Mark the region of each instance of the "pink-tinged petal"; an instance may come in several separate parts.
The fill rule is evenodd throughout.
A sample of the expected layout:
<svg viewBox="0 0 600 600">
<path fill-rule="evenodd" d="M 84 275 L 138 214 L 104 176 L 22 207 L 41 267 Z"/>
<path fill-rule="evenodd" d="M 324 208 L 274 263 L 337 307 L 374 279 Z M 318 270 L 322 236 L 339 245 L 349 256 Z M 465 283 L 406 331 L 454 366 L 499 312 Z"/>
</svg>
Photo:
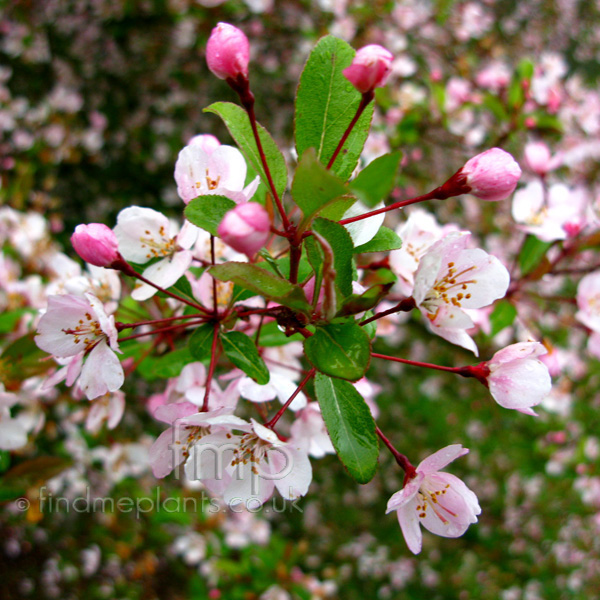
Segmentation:
<svg viewBox="0 0 600 600">
<path fill-rule="evenodd" d="M 386 514 L 401 508 L 410 502 L 417 494 L 422 481 L 425 475 L 422 473 L 417 473 L 415 477 L 409 480 L 401 490 L 392 495 L 387 504 Z"/>
<path fill-rule="evenodd" d="M 273 480 L 262 477 L 253 472 L 250 465 L 244 465 L 240 463 L 235 468 L 231 475 L 231 481 L 222 497 L 228 506 L 235 506 L 242 503 L 246 506 L 255 507 L 262 504 L 272 496 L 275 486 Z M 268 472 L 268 463 L 260 463 L 264 473 Z"/>
<path fill-rule="evenodd" d="M 543 355 L 547 354 L 547 350 L 544 345 L 538 342 L 522 342 L 520 343 L 512 344 L 496 352 L 492 358 L 487 364 L 490 369 L 494 369 L 498 365 L 516 360 L 523 360 L 528 358 L 533 359 Z"/>
<path fill-rule="evenodd" d="M 416 498 L 412 498 L 409 502 L 397 511 L 398 520 L 404 537 L 408 547 L 413 554 L 419 554 L 422 548 L 422 534 L 416 508 L 418 501 Z"/>
<path fill-rule="evenodd" d="M 119 251 L 125 259 L 139 264 L 143 264 L 156 256 L 163 256 L 161 249 L 171 240 L 171 225 L 168 218 L 159 212 L 152 209 L 135 206 L 124 209 L 119 213 L 114 231 L 119 243 Z"/>
<path fill-rule="evenodd" d="M 34 339 L 40 349 L 59 357 L 66 357 L 76 355 L 85 349 L 81 342 L 77 342 L 74 335 L 67 333 L 68 330 L 74 330 L 80 325 L 80 321 L 87 322 L 86 313 L 91 313 L 89 303 L 83 298 L 71 295 L 62 295 L 58 296 L 49 296 L 47 310 L 40 320 L 38 327 L 38 334 Z"/>
<path fill-rule="evenodd" d="M 196 226 L 186 220 L 183 225 L 176 238 L 177 245 L 181 248 L 185 250 L 189 250 L 193 247 L 197 240 L 200 229 Z"/>
<path fill-rule="evenodd" d="M 123 417 L 125 406 L 125 395 L 121 392 L 115 392 L 110 396 L 109 401 L 107 419 L 107 426 L 109 430 L 114 429 L 119 423 Z"/>
<path fill-rule="evenodd" d="M 478 350 L 474 341 L 466 331 L 475 325 L 470 316 L 459 308 L 453 306 L 443 305 L 438 310 L 434 319 L 428 319 L 427 323 L 432 332 L 453 344 L 460 346 L 471 351 L 478 357 Z"/>
<path fill-rule="evenodd" d="M 436 473 L 427 477 L 422 486 L 425 500 L 429 500 L 419 514 L 423 526 L 436 535 L 452 538 L 462 536 L 471 523 L 477 522 L 476 514 L 481 512 L 475 496 L 456 476 L 446 473 Z M 477 507 L 474 513 L 473 501 Z"/>
<path fill-rule="evenodd" d="M 156 419 L 171 425 L 177 420 L 197 413 L 198 407 L 188 402 L 176 402 L 178 403 L 165 404 L 158 407 L 153 413 L 153 417 Z"/>
<path fill-rule="evenodd" d="M 149 460 L 154 476 L 158 478 L 162 478 L 169 474 L 178 465 L 182 463 L 185 457 L 183 453 L 183 445 L 175 443 L 174 432 L 174 428 L 169 428 L 163 431 L 150 448 L 149 453 Z"/>
<path fill-rule="evenodd" d="M 66 372 L 66 378 L 65 382 L 68 387 L 72 386 L 79 376 L 81 372 L 83 365 L 84 353 L 82 352 L 73 357 L 69 363 Z"/>
<path fill-rule="evenodd" d="M 230 471 L 230 466 L 234 456 L 234 450 L 239 446 L 240 436 L 231 435 L 228 431 L 222 430 L 203 436 L 190 448 L 189 457 L 185 465 L 186 476 L 190 480 L 200 480 L 208 487 L 209 482 L 212 482 L 212 490 L 218 490 L 222 493 L 231 480 Z"/>
<path fill-rule="evenodd" d="M 252 427 L 255 434 L 262 440 L 267 442 L 273 446 L 283 446 L 284 444 L 279 438 L 276 433 L 272 430 L 258 423 L 255 419 L 251 418 Z"/>
<path fill-rule="evenodd" d="M 82 369 L 79 381 L 79 385 L 89 400 L 93 399 L 110 392 L 116 391 L 123 385 L 124 379 L 124 373 L 120 361 L 104 340 L 101 340 L 93 349 L 88 356 Z"/>
<path fill-rule="evenodd" d="M 293 447 L 289 444 L 281 448 L 275 448 L 268 452 L 268 459 L 272 466 L 272 475 L 276 487 L 283 498 L 291 500 L 304 496 L 307 492 L 312 480 L 312 469 L 310 461 L 306 453 Z"/>
<path fill-rule="evenodd" d="M 240 380 L 239 387 L 239 393 L 241 397 L 251 401 L 260 403 L 272 400 L 277 396 L 277 392 L 272 382 L 262 385 L 258 384 L 248 377 L 244 377 Z"/>
<path fill-rule="evenodd" d="M 237 148 L 226 145 L 222 145 L 210 155 L 209 162 L 209 173 L 214 177 L 218 178 L 218 187 L 233 191 L 242 191 L 245 183 L 247 168 L 245 160 L 242 154 Z"/>
<path fill-rule="evenodd" d="M 490 392 L 497 403 L 506 408 L 520 410 L 527 410 L 541 402 L 551 392 L 551 378 L 547 367 L 539 359 L 529 358 L 522 360 L 517 360 L 501 364 L 495 368 L 488 376 L 488 383 Z"/>
<path fill-rule="evenodd" d="M 427 475 L 439 471 L 458 458 L 467 454 L 468 454 L 469 450 L 460 444 L 453 444 L 439 450 L 422 461 L 417 467 L 417 472 Z"/>
<path fill-rule="evenodd" d="M 463 283 L 461 289 L 463 297 L 459 301 L 462 308 L 479 308 L 489 305 L 495 300 L 505 295 L 510 282 L 510 276 L 505 266 L 495 257 L 480 249 L 466 249 L 456 258 L 454 268 L 457 274 L 455 278 L 458 284 Z"/>
<path fill-rule="evenodd" d="M 165 289 L 171 287 L 186 271 L 192 262 L 193 254 L 191 251 L 178 251 L 171 256 L 165 258 L 158 262 L 153 264 L 143 271 L 143 276 L 157 285 Z M 133 299 L 140 301 L 145 300 L 153 296 L 157 292 L 156 288 L 145 283 L 138 283 L 131 295 Z"/>
</svg>

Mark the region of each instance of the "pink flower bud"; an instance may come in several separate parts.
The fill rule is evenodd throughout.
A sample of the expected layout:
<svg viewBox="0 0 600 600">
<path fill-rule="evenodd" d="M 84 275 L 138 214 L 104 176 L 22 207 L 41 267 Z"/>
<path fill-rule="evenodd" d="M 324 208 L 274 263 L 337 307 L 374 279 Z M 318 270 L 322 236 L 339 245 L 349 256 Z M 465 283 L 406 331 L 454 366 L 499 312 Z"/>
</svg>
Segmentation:
<svg viewBox="0 0 600 600">
<path fill-rule="evenodd" d="M 245 34 L 239 29 L 229 23 L 219 23 L 213 30 L 207 43 L 206 52 L 207 63 L 210 70 L 220 79 L 237 79 L 239 75 L 244 79 L 248 79 L 249 49 L 249 42 Z"/>
<path fill-rule="evenodd" d="M 270 219 L 266 210 L 259 204 L 255 202 L 248 202 L 237 206 L 226 214 L 219 226 L 217 232 L 222 241 L 234 249 L 251 257 L 266 243 L 270 233 Z"/>
<path fill-rule="evenodd" d="M 89 224 L 81 224 L 76 227 L 74 233 L 71 237 L 71 242 L 78 255 L 85 261 L 93 265 L 103 267 L 110 267 L 113 263 L 121 258 L 118 249 L 118 242 L 114 233 L 110 228 L 103 224 L 95 223 Z"/>
<path fill-rule="evenodd" d="M 497 201 L 504 200 L 513 193 L 521 174 L 521 170 L 518 164 L 510 154 L 498 148 L 492 148 L 470 159 L 457 174 L 465 177 L 465 184 L 469 189 L 467 191 L 481 199 L 489 201 Z"/>
<path fill-rule="evenodd" d="M 364 94 L 371 91 L 375 88 L 384 86 L 391 72 L 391 64 L 394 56 L 387 50 L 381 46 L 373 44 L 374 45 L 368 45 L 358 50 L 350 66 L 343 70 L 343 74 L 354 86 L 358 91 Z"/>
<path fill-rule="evenodd" d="M 562 163 L 562 157 L 561 153 L 551 156 L 550 150 L 544 142 L 531 142 L 526 145 L 524 151 L 525 161 L 529 169 L 540 176 L 544 176 L 549 172 L 557 168 Z"/>
</svg>

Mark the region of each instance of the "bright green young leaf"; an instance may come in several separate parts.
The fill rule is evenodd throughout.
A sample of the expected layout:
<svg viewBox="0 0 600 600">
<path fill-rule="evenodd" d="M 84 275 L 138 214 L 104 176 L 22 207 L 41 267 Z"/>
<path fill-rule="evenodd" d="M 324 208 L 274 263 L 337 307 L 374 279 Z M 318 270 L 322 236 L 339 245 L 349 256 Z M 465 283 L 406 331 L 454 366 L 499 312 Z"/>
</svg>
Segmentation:
<svg viewBox="0 0 600 600">
<path fill-rule="evenodd" d="M 494 336 L 508 326 L 512 325 L 517 314 L 516 308 L 508 301 L 499 301 L 490 316 L 491 331 L 490 335 Z"/>
<path fill-rule="evenodd" d="M 545 242 L 532 235 L 528 235 L 518 258 L 518 262 L 522 275 L 526 275 L 532 271 L 539 263 L 545 255 L 547 251 L 552 244 L 552 242 Z"/>
<path fill-rule="evenodd" d="M 207 323 L 199 326 L 194 330 L 188 341 L 188 347 L 192 357 L 196 360 L 204 360 L 210 358 L 214 333 L 214 326 Z"/>
<path fill-rule="evenodd" d="M 253 134 L 249 119 L 245 110 L 236 104 L 225 102 L 217 102 L 204 109 L 204 112 L 213 113 L 221 117 L 239 148 L 252 167 L 259 175 L 264 184 L 270 189 L 268 181 Z M 266 129 L 259 124 L 257 124 L 260 139 L 273 181 L 280 198 L 285 191 L 287 184 L 287 168 L 283 155 Z"/>
<path fill-rule="evenodd" d="M 254 343 L 248 336 L 241 332 L 237 331 L 232 331 L 224 334 L 220 337 L 224 352 L 231 362 L 259 384 L 264 385 L 268 383 L 270 378 L 269 372 Z"/>
<path fill-rule="evenodd" d="M 0 314 L 0 334 L 10 333 L 15 327 L 23 315 L 28 314 L 32 314 L 36 312 L 36 311 L 30 308 L 18 308 L 13 310 L 4 312 L 5 313 Z"/>
<path fill-rule="evenodd" d="M 304 216 L 303 222 L 307 223 L 321 211 L 342 197 L 348 194 L 348 190 L 342 181 L 317 160 L 314 148 L 309 148 L 304 153 L 297 167 L 292 186 L 292 197 L 301 210 Z M 346 202 L 342 203 L 346 206 Z"/>
<path fill-rule="evenodd" d="M 349 187 L 367 207 L 372 208 L 387 197 L 394 187 L 398 170 L 402 156 L 402 152 L 396 151 L 382 156 L 372 161 L 368 166 L 364 168 L 354 180 L 350 182 Z"/>
<path fill-rule="evenodd" d="M 216 237 L 218 227 L 226 213 L 233 209 L 236 205 L 234 201 L 224 196 L 216 195 L 207 195 L 195 198 L 187 205 L 184 211 L 185 217 L 193 224 L 207 231 Z"/>
<path fill-rule="evenodd" d="M 371 348 L 368 334 L 357 323 L 351 322 L 343 324 L 330 324 L 316 328 L 315 334 L 304 341 L 304 351 L 310 362 L 321 372 L 333 377 L 355 381 L 363 377 L 369 365 Z"/>
<path fill-rule="evenodd" d="M 375 423 L 366 402 L 351 383 L 337 379 L 332 379 L 318 372 L 315 377 L 315 390 L 324 421 L 336 452 L 351 476 L 359 483 L 368 483 L 376 473 L 379 451 L 377 437 L 375 430 Z"/>
<path fill-rule="evenodd" d="M 209 272 L 217 279 L 221 281 L 230 281 L 245 289 L 294 309 L 304 311 L 310 311 L 310 307 L 301 288 L 292 284 L 288 281 L 258 266 L 247 263 L 228 262 L 210 267 Z"/>
<path fill-rule="evenodd" d="M 385 252 L 398 249 L 402 247 L 402 241 L 398 235 L 392 230 L 384 226 L 382 226 L 374 237 L 370 241 L 353 249 L 355 254 L 377 252 Z"/>
<path fill-rule="evenodd" d="M 184 297 L 192 301 L 196 301 L 195 300 L 193 293 L 190 282 L 186 276 L 183 276 L 167 290 L 182 297 Z M 169 296 L 163 292 L 158 291 L 157 295 L 164 298 Z"/>
<path fill-rule="evenodd" d="M 314 222 L 312 227 L 317 233 L 327 240 L 333 251 L 334 257 L 334 266 L 336 273 L 336 277 L 335 281 L 342 295 L 347 298 L 352 292 L 353 268 L 352 258 L 354 250 L 352 240 L 346 229 L 338 223 L 321 218 L 317 218 Z"/>
<path fill-rule="evenodd" d="M 350 65 L 355 54 L 354 49 L 344 41 L 332 36 L 326 36 L 320 40 L 311 53 L 301 76 L 296 99 L 295 112 L 295 139 L 298 156 L 302 156 L 308 148 L 315 148 L 317 159 L 326 165 L 355 114 L 361 99 L 361 95 L 342 74 L 343 69 Z M 367 137 L 373 113 L 373 102 L 365 110 L 354 127 L 332 167 L 332 171 L 345 181 L 349 178 L 357 164 Z"/>
</svg>

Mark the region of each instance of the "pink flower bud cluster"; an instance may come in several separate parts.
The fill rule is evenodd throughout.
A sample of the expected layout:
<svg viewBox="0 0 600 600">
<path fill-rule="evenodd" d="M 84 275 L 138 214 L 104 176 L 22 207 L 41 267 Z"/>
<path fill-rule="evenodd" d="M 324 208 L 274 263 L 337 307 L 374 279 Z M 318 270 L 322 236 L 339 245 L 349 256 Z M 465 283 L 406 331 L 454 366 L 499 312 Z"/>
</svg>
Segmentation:
<svg viewBox="0 0 600 600">
<path fill-rule="evenodd" d="M 249 42 L 245 34 L 239 29 L 229 23 L 219 23 L 213 30 L 207 43 L 206 52 L 207 64 L 212 73 L 221 79 L 236 79 L 240 76 L 244 79 L 248 79 L 249 51 L 250 51 Z"/>
<path fill-rule="evenodd" d="M 385 85 L 391 72 L 391 64 L 394 56 L 386 49 L 379 45 L 373 44 L 364 47 L 358 50 L 350 66 L 343 70 L 343 74 L 353 85 L 357 90 L 363 94 L 373 91 L 377 87 L 381 87 Z"/>
<path fill-rule="evenodd" d="M 71 238 L 71 242 L 78 255 L 85 261 L 93 265 L 101 267 L 110 267 L 113 263 L 121 258 L 118 248 L 118 241 L 113 231 L 107 225 L 96 223 L 89 224 L 81 224 L 77 226 Z"/>
<path fill-rule="evenodd" d="M 269 236 L 271 223 L 267 211 L 259 204 L 255 202 L 248 202 L 237 206 L 226 213 L 217 230 L 222 241 L 237 251 L 245 254 L 249 257 L 253 257 L 259 249 L 265 245 Z"/>
</svg>

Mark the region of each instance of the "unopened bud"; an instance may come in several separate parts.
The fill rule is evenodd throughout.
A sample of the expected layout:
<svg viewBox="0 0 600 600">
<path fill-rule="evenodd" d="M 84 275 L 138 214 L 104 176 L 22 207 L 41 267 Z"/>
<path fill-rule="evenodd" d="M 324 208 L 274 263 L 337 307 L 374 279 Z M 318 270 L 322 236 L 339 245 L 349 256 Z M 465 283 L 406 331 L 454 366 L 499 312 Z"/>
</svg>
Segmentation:
<svg viewBox="0 0 600 600">
<path fill-rule="evenodd" d="M 510 154 L 498 148 L 492 148 L 472 158 L 442 186 L 432 192 L 432 197 L 442 199 L 463 194 L 470 193 L 483 200 L 492 201 L 504 200 L 513 193 L 521 175 L 521 170 L 518 164 Z"/>
<path fill-rule="evenodd" d="M 251 257 L 266 243 L 270 233 L 270 219 L 266 209 L 256 202 L 248 202 L 237 206 L 226 213 L 217 230 L 218 234 L 222 241 L 234 249 Z"/>
<path fill-rule="evenodd" d="M 81 224 L 76 227 L 75 231 L 71 237 L 71 242 L 78 255 L 86 262 L 96 266 L 105 267 L 110 267 L 113 263 L 121 258 L 118 249 L 118 242 L 114 233 L 110 228 L 103 224 L 95 223 L 89 224 Z"/>
<path fill-rule="evenodd" d="M 391 72 L 391 64 L 394 56 L 386 49 L 381 46 L 373 44 L 374 45 L 368 45 L 358 50 L 350 66 L 343 70 L 343 74 L 354 86 L 357 90 L 363 94 L 374 90 L 374 88 L 384 86 Z"/>
<path fill-rule="evenodd" d="M 249 42 L 245 34 L 239 29 L 229 23 L 219 23 L 213 30 L 207 43 L 206 56 L 208 67 L 218 78 L 235 80 L 240 76 L 244 79 L 248 79 L 249 49 Z"/>
</svg>

